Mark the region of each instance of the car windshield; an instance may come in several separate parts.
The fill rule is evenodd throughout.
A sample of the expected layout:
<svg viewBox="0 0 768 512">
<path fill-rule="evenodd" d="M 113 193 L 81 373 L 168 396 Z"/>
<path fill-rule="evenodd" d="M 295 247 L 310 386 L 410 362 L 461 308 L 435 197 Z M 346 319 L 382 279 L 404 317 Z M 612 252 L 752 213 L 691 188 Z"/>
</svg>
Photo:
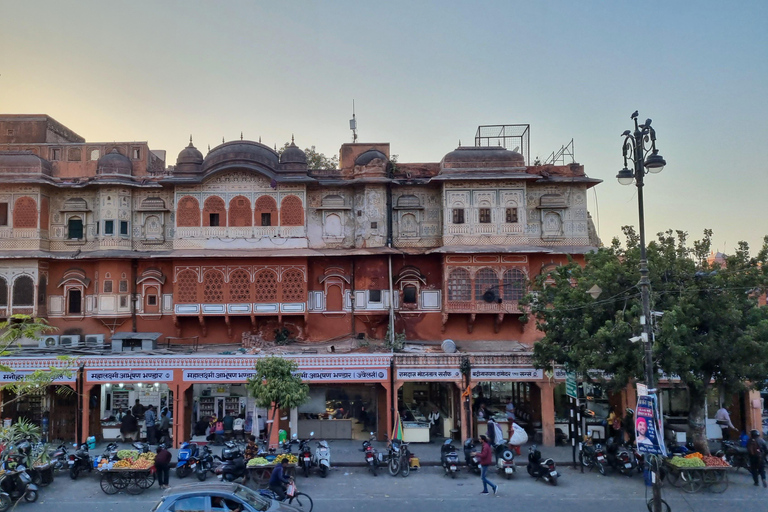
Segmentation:
<svg viewBox="0 0 768 512">
<path fill-rule="evenodd" d="M 259 495 L 247 488 L 242 486 L 239 486 L 235 489 L 234 494 L 242 499 L 258 511 L 265 511 L 269 509 L 271 503 L 267 499 Z"/>
</svg>

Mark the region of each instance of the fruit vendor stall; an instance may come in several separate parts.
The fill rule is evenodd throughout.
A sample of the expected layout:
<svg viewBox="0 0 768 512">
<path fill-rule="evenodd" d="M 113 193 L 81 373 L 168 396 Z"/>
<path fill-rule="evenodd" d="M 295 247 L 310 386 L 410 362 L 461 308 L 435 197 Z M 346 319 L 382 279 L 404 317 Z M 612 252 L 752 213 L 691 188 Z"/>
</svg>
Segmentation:
<svg viewBox="0 0 768 512">
<path fill-rule="evenodd" d="M 155 453 L 140 453 L 136 450 L 119 450 L 117 454 L 118 461 L 110 461 L 103 457 L 99 462 L 97 468 L 101 474 L 100 485 L 103 492 L 109 495 L 122 491 L 135 495 L 143 492 L 154 484 L 155 478 L 155 470 L 154 465 Z"/>
<path fill-rule="evenodd" d="M 668 473 L 667 480 L 674 486 L 679 488 L 688 493 L 695 493 L 703 489 L 716 493 L 722 493 L 729 487 L 728 472 L 735 469 L 722 459 L 714 456 L 705 456 L 696 452 L 683 457 L 677 456 L 665 460 L 665 467 Z"/>
<path fill-rule="evenodd" d="M 284 458 L 288 458 L 288 466 L 286 469 L 286 476 L 293 477 L 295 472 L 295 468 L 298 461 L 297 456 L 292 454 L 282 454 L 278 455 L 269 455 L 256 457 L 249 460 L 246 467 L 248 471 L 250 481 L 257 485 L 261 485 L 266 484 L 271 476 L 272 471 L 275 467 Z"/>
</svg>

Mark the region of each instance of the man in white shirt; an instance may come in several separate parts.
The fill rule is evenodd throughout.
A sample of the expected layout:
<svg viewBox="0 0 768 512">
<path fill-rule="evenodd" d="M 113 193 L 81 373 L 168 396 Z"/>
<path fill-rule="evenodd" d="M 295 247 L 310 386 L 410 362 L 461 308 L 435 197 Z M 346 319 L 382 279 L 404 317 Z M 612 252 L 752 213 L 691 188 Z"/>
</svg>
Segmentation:
<svg viewBox="0 0 768 512">
<path fill-rule="evenodd" d="M 722 440 L 730 440 L 730 433 L 729 429 L 737 430 L 732 423 L 730 417 L 728 410 L 723 406 L 715 413 L 715 418 L 722 431 Z"/>
</svg>

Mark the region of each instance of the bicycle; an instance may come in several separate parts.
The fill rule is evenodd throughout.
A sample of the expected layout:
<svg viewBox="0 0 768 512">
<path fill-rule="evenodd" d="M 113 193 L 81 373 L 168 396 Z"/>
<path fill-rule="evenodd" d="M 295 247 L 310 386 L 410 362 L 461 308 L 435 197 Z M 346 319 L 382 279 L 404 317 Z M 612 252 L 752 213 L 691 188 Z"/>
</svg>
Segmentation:
<svg viewBox="0 0 768 512">
<path fill-rule="evenodd" d="M 286 495 L 285 499 L 281 499 L 275 492 L 269 489 L 260 489 L 259 492 L 260 495 L 271 499 L 278 502 L 284 502 L 304 512 L 312 512 L 313 508 L 313 501 L 311 497 L 305 493 L 297 491 L 295 483 L 291 482 L 287 487 L 285 495 Z"/>
</svg>

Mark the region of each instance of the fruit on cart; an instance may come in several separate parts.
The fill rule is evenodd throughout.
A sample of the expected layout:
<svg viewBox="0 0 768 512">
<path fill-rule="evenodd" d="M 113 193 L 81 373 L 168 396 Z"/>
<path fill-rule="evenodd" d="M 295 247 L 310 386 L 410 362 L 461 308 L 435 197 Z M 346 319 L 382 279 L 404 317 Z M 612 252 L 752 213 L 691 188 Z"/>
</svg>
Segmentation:
<svg viewBox="0 0 768 512">
<path fill-rule="evenodd" d="M 119 460 L 114 463 L 113 468 L 118 469 L 125 469 L 130 468 L 132 464 L 132 460 L 130 459 L 121 459 L 123 460 Z"/>
<path fill-rule="evenodd" d="M 298 458 L 296 455 L 290 454 L 285 454 L 283 455 L 278 455 L 276 460 L 277 462 L 282 461 L 283 458 L 287 458 L 289 464 L 295 464 L 298 462 Z"/>
<path fill-rule="evenodd" d="M 693 452 L 683 457 L 688 459 L 693 458 L 698 458 L 700 459 L 704 456 L 699 452 Z"/>
<path fill-rule="evenodd" d="M 732 467 L 725 461 L 719 457 L 713 456 L 702 456 L 702 460 L 707 467 Z"/>
<path fill-rule="evenodd" d="M 119 460 L 127 459 L 132 458 L 130 459 L 135 459 L 137 458 L 139 454 L 137 450 L 127 450 L 123 449 L 125 450 L 120 450 L 117 452 L 117 456 Z"/>
<path fill-rule="evenodd" d="M 154 465 L 154 461 L 149 461 L 151 460 L 144 458 L 146 459 L 141 459 L 137 460 L 131 464 L 130 468 L 133 469 L 137 469 L 142 470 L 149 469 Z"/>
<path fill-rule="evenodd" d="M 148 453 L 143 453 L 139 455 L 137 460 L 147 460 L 154 464 L 155 458 L 156 458 L 156 454 L 151 452 L 146 452 Z"/>
<path fill-rule="evenodd" d="M 702 459 L 696 458 L 687 458 L 676 456 L 669 460 L 669 464 L 673 465 L 679 468 L 692 468 L 705 467 L 705 464 Z"/>
<path fill-rule="evenodd" d="M 247 464 L 248 467 L 261 466 L 270 464 L 270 463 L 266 458 L 262 457 L 256 457 L 251 459 L 250 459 Z"/>
</svg>

